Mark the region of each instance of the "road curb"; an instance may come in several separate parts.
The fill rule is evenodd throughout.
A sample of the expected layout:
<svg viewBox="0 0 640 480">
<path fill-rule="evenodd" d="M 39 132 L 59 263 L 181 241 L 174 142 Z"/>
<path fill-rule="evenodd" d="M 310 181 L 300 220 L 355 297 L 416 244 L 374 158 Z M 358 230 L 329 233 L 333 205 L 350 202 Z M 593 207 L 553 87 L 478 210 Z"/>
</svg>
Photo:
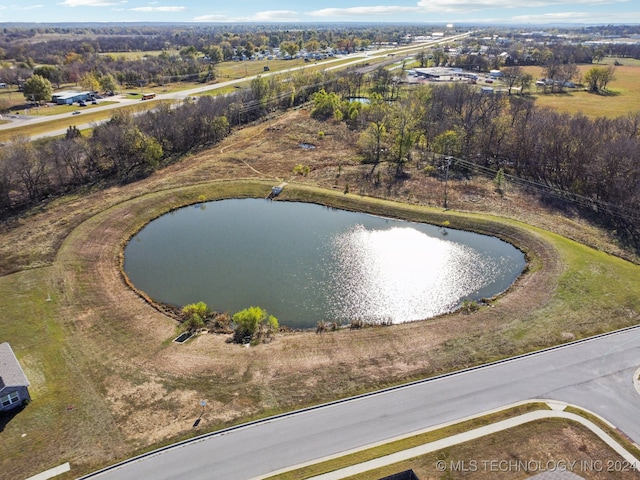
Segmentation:
<svg viewBox="0 0 640 480">
<path fill-rule="evenodd" d="M 578 414 L 557 410 L 536 410 L 491 424 L 447 437 L 418 446 L 337 470 L 309 478 L 316 480 L 336 480 L 372 470 L 430 453 L 465 442 L 479 439 L 485 436 L 544 419 L 561 418 L 576 422 L 584 426 L 597 436 L 623 458 L 629 468 L 636 471 L 640 471 L 640 461 L 607 433 L 588 419 Z M 250 480 L 258 480 L 268 478 L 273 474 L 267 474 Z M 447 465 L 441 462 L 439 471 L 445 471 Z M 273 473 L 276 475 L 285 472 L 279 471 Z M 575 407 L 589 413 L 593 414 L 579 407 Z M 553 400 L 549 403 L 558 403 Z"/>
</svg>

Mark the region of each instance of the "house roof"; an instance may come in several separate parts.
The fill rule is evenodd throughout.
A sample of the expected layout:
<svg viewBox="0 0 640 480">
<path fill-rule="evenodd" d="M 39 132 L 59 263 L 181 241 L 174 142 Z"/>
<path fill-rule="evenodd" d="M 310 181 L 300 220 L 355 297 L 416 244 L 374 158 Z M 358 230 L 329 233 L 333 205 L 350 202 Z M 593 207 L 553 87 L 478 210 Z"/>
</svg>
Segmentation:
<svg viewBox="0 0 640 480">
<path fill-rule="evenodd" d="M 20 365 L 13 351 L 8 343 L 0 343 L 0 392 L 8 387 L 29 386 L 29 382 Z"/>
</svg>

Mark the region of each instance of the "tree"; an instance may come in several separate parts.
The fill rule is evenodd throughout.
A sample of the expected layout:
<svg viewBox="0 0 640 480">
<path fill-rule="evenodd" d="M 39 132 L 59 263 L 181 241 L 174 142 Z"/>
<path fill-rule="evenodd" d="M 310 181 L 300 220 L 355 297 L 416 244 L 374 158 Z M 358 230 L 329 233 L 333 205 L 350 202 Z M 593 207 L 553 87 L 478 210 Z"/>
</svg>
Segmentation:
<svg viewBox="0 0 640 480">
<path fill-rule="evenodd" d="M 222 62 L 224 59 L 224 53 L 221 47 L 216 45 L 212 45 L 209 49 L 208 55 L 211 63 L 216 64 Z"/>
<path fill-rule="evenodd" d="M 25 81 L 23 87 L 23 92 L 26 99 L 40 103 L 51 99 L 52 91 L 52 86 L 50 81 L 39 75 L 34 75 Z"/>
<path fill-rule="evenodd" d="M 299 47 L 297 43 L 288 41 L 285 41 L 280 44 L 280 50 L 284 52 L 288 55 L 292 57 L 299 51 Z"/>
<path fill-rule="evenodd" d="M 614 75 L 615 67 L 611 66 L 605 67 L 593 67 L 586 72 L 583 78 L 584 82 L 587 84 L 589 91 L 596 93 L 606 89 L 606 85 L 615 79 Z"/>
<path fill-rule="evenodd" d="M 508 94 L 511 95 L 512 90 L 517 83 L 518 83 L 519 79 L 523 73 L 521 68 L 518 66 L 509 67 L 503 68 L 503 78 L 502 76 L 504 82 L 507 86 L 508 90 Z"/>
<path fill-rule="evenodd" d="M 529 73 L 523 73 L 519 78 L 519 82 L 520 90 L 521 94 L 525 94 L 531 87 L 533 84 L 533 75 Z"/>
<path fill-rule="evenodd" d="M 100 84 L 93 73 L 88 72 L 81 76 L 79 82 L 82 88 L 89 91 L 96 92 L 100 89 Z"/>
<path fill-rule="evenodd" d="M 311 39 L 305 44 L 305 48 L 308 52 L 312 52 L 317 51 L 321 48 L 320 46 L 320 42 L 316 39 Z"/>
<path fill-rule="evenodd" d="M 401 177 L 404 173 L 403 168 L 404 164 L 411 159 L 411 151 L 418 137 L 415 128 L 416 120 L 413 116 L 411 110 L 407 105 L 401 104 L 394 109 L 391 121 L 393 129 L 392 158 L 396 165 L 396 169 L 395 173 L 396 177 Z"/>
<path fill-rule="evenodd" d="M 44 65 L 35 68 L 33 74 L 39 75 L 48 80 L 59 88 L 60 84 L 62 80 L 62 72 L 60 68 L 56 66 L 50 65 Z"/>
<path fill-rule="evenodd" d="M 235 313 L 232 318 L 235 325 L 234 333 L 232 338 L 234 343 L 248 343 L 255 344 L 266 341 L 278 328 L 278 320 L 273 316 L 268 314 L 267 311 L 259 307 L 253 306 Z"/>
<path fill-rule="evenodd" d="M 434 151 L 443 155 L 457 155 L 459 152 L 461 141 L 460 136 L 458 132 L 454 130 L 448 130 L 434 138 L 433 147 Z"/>
<path fill-rule="evenodd" d="M 105 74 L 107 75 L 102 75 L 99 79 L 99 83 L 101 91 L 106 92 L 114 92 L 117 88 L 117 83 L 114 77 L 110 74 Z"/>
<path fill-rule="evenodd" d="M 128 112 L 118 111 L 109 122 L 99 125 L 93 130 L 91 146 L 94 162 L 101 163 L 100 168 L 109 172 L 121 181 L 131 181 L 146 175 L 157 166 L 163 155 L 163 149 L 160 143 L 153 137 L 142 132 L 134 120 L 132 115 Z"/>
<path fill-rule="evenodd" d="M 198 54 L 198 52 L 195 46 L 191 45 L 190 46 L 182 48 L 179 53 L 182 58 L 189 58 L 187 57 L 195 58 Z"/>
<path fill-rule="evenodd" d="M 40 154 L 32 142 L 25 137 L 18 137 L 8 146 L 9 152 L 5 158 L 8 164 L 12 166 L 22 191 L 28 198 L 29 202 L 35 202 L 41 199 L 49 186 L 48 167 L 47 165 L 48 157 Z"/>
<path fill-rule="evenodd" d="M 419 62 L 420 66 L 420 68 L 424 67 L 427 65 L 428 59 L 427 55 L 424 50 L 420 50 L 422 51 L 417 52 L 414 57 Z"/>
<path fill-rule="evenodd" d="M 499 194 L 503 195 L 505 190 L 505 178 L 504 171 L 501 167 L 496 174 L 495 178 L 494 179 L 494 184 L 496 188 L 496 190 Z"/>
<path fill-rule="evenodd" d="M 250 87 L 253 94 L 261 109 L 265 109 L 268 104 L 269 98 L 271 95 L 271 91 L 268 80 L 259 75 L 251 81 Z"/>
<path fill-rule="evenodd" d="M 323 89 L 313 95 L 313 99 L 314 105 L 311 112 L 311 117 L 319 119 L 326 119 L 332 117 L 340 107 L 340 98 L 335 92 L 328 93 Z"/>
<path fill-rule="evenodd" d="M 188 331 L 192 332 L 204 327 L 205 325 L 205 319 L 209 316 L 211 312 L 207 305 L 203 302 L 197 302 L 199 303 L 185 305 L 182 309 L 182 313 L 185 319 L 184 320 L 183 325 Z"/>
</svg>

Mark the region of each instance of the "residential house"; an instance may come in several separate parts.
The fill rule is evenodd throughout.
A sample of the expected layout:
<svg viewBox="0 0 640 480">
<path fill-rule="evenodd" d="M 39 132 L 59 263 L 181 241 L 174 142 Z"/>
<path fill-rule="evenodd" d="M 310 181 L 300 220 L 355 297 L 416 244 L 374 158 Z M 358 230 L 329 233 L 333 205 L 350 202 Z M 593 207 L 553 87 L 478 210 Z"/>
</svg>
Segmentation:
<svg viewBox="0 0 640 480">
<path fill-rule="evenodd" d="M 0 412 L 6 411 L 22 405 L 30 400 L 30 396 L 28 390 L 29 382 L 8 342 L 0 343 Z"/>
</svg>

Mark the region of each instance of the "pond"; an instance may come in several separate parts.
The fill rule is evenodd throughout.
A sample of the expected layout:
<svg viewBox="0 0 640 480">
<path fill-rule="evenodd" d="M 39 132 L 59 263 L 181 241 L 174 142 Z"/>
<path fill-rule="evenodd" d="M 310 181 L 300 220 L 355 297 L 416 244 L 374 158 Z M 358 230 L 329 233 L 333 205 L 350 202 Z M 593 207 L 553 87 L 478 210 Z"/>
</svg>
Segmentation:
<svg viewBox="0 0 640 480">
<path fill-rule="evenodd" d="M 232 199 L 211 202 L 179 209 L 152 221 L 130 240 L 125 249 L 124 270 L 133 284 L 156 301 L 181 306 L 203 300 L 211 309 L 233 313 L 250 306 L 260 306 L 276 317 L 281 324 L 294 328 L 313 328 L 319 320 L 348 323 L 352 318 L 372 322 L 399 323 L 433 317 L 457 309 L 464 300 L 478 300 L 496 295 L 507 289 L 526 266 L 523 253 L 511 245 L 494 237 L 329 208 L 315 204 L 271 201 L 260 199 Z"/>
</svg>

